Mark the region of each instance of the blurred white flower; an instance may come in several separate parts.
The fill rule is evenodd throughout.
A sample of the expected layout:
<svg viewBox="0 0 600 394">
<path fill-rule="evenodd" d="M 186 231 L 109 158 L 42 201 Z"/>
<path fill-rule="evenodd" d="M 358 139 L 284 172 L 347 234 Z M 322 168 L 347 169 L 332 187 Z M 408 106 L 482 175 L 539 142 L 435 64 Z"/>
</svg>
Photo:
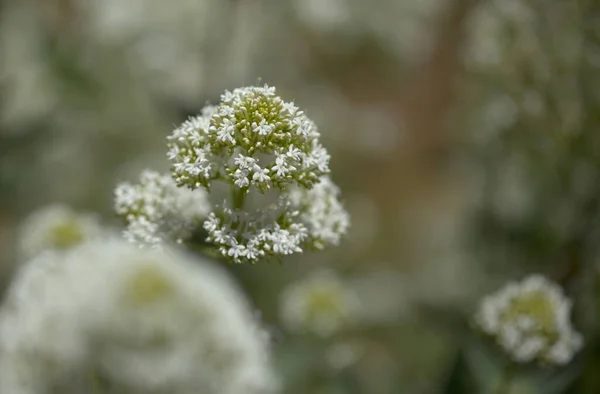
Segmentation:
<svg viewBox="0 0 600 394">
<path fill-rule="evenodd" d="M 234 6 L 228 2 L 209 0 L 174 0 L 167 3 L 159 0 L 129 0 L 124 2 L 117 0 L 77 0 L 72 3 L 83 21 L 82 26 L 93 41 L 112 48 L 122 48 L 131 71 L 138 77 L 142 77 L 158 92 L 188 103 L 195 103 L 211 86 L 211 63 L 219 62 L 222 68 L 222 54 L 214 52 L 215 42 L 220 47 L 229 44 L 231 27 L 235 22 Z"/>
<path fill-rule="evenodd" d="M 357 322 L 359 314 L 360 303 L 358 297 L 353 290 L 330 270 L 323 270 L 315 273 L 304 280 L 291 285 L 283 292 L 280 308 L 281 317 L 285 325 L 290 329 L 296 331 L 308 331 L 324 337 L 330 336 L 343 329 L 351 326 Z"/>
<path fill-rule="evenodd" d="M 6 301 L 0 313 L 0 393 L 39 394 L 51 388 L 95 376 L 108 383 L 113 393 L 178 393 L 261 394 L 274 392 L 275 388 L 265 337 L 246 301 L 224 272 L 204 261 L 198 261 L 171 249 L 140 249 L 119 239 L 90 242 L 63 254 L 49 253 L 41 255 L 22 267 L 9 289 Z"/>
<path fill-rule="evenodd" d="M 583 344 L 582 336 L 574 329 L 571 323 L 571 316 L 572 303 L 564 294 L 561 288 L 540 275 L 533 275 L 518 283 L 510 283 L 497 292 L 484 298 L 481 303 L 475 319 L 478 328 L 495 339 L 498 344 L 517 362 L 523 363 L 536 362 L 553 365 L 563 365 L 568 363 Z"/>
<path fill-rule="evenodd" d="M 496 179 L 491 187 L 493 191 L 490 201 L 491 207 L 498 218 L 508 223 L 517 223 L 527 217 L 534 208 L 534 197 L 532 191 L 534 180 L 529 173 L 527 158 L 520 155 L 513 155 L 500 162 L 495 174 Z"/>
<path fill-rule="evenodd" d="M 396 0 L 388 2 L 388 7 L 372 7 L 361 1 L 355 0 L 360 6 L 357 10 L 358 15 L 362 12 L 366 14 L 369 28 L 385 49 L 407 63 L 418 64 L 428 53 L 435 41 L 435 25 L 446 10 L 449 2 L 445 0 Z"/>
<path fill-rule="evenodd" d="M 43 40 L 41 40 L 41 29 L 35 18 L 30 17 L 33 7 L 25 2 L 20 2 L 4 8 L 0 20 L 0 79 L 3 91 L 2 106 L 0 113 L 1 133 L 23 130 L 20 126 L 29 122 L 34 122 L 50 113 L 56 103 L 56 95 L 53 89 L 51 72 L 47 65 L 43 63 Z"/>
<path fill-rule="evenodd" d="M 364 350 L 358 343 L 346 342 L 336 342 L 327 349 L 325 357 L 328 365 L 336 374 L 343 370 L 352 366 L 358 362 L 363 355 Z"/>
<path fill-rule="evenodd" d="M 29 215 L 22 223 L 19 230 L 20 255 L 27 259 L 47 250 L 65 250 L 90 240 L 102 236 L 104 230 L 97 217 L 91 214 L 78 213 L 65 205 L 59 204 L 54 204 L 45 207 Z"/>
<path fill-rule="evenodd" d="M 376 7 L 371 3 L 360 0 L 295 0 L 290 3 L 294 17 L 313 33 L 324 36 L 329 39 L 320 40 L 317 44 L 326 46 L 327 50 L 339 52 L 345 49 L 355 49 L 365 37 L 375 40 L 382 49 L 408 63 L 420 61 L 431 46 L 434 36 L 432 26 L 446 5 L 447 0 L 401 0 L 379 1 Z"/>
<path fill-rule="evenodd" d="M 151 245 L 155 246 L 165 241 L 172 241 L 180 243 L 186 240 L 208 215 L 211 209 L 207 194 L 202 190 L 192 191 L 186 188 L 177 186 L 172 178 L 167 174 L 163 175 L 153 171 L 146 170 L 141 173 L 139 184 L 122 183 L 115 189 L 115 210 L 128 223 L 123 235 L 128 241 L 144 245 Z"/>
<path fill-rule="evenodd" d="M 327 31 L 339 29 L 347 29 L 351 23 L 351 14 L 347 0 L 295 0 L 292 3 L 296 12 L 296 16 L 301 22 L 315 30 L 320 31 Z"/>
</svg>

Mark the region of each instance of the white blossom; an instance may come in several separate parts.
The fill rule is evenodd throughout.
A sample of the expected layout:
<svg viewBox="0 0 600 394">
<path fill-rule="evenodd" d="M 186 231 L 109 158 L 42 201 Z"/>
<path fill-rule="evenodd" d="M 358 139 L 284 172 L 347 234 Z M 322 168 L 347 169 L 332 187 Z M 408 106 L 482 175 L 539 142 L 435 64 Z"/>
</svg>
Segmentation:
<svg viewBox="0 0 600 394">
<path fill-rule="evenodd" d="M 222 180 L 242 189 L 254 186 L 263 193 L 273 187 L 283 189 L 289 185 L 300 185 L 310 189 L 320 176 L 329 172 L 328 162 L 329 157 L 319 142 L 319 134 L 314 123 L 301 111 L 291 103 L 287 103 L 275 94 L 275 88 L 266 85 L 262 87 L 248 87 L 235 89 L 222 95 L 220 105 L 212 108 L 194 121 L 199 125 L 193 129 L 203 136 L 191 141 L 192 134 L 178 127 L 169 138 L 170 153 L 169 157 L 175 170 L 173 176 L 178 184 L 184 184 L 193 189 L 201 185 L 208 188 L 214 180 Z M 209 170 L 202 166 L 194 173 L 189 169 L 195 165 L 198 156 L 193 149 L 199 149 L 215 166 Z M 252 159 L 252 166 L 238 160 L 232 162 L 228 158 L 240 156 Z M 247 174 L 238 171 L 247 169 Z"/>
<path fill-rule="evenodd" d="M 332 335 L 344 328 L 352 325 L 357 322 L 360 308 L 358 295 L 331 270 L 322 270 L 314 273 L 309 277 L 297 283 L 292 284 L 283 293 L 280 306 L 283 323 L 291 330 L 298 331 L 308 331 L 324 337 Z"/>
<path fill-rule="evenodd" d="M 528 57 L 532 62 L 539 63 L 539 61 L 531 58 L 536 55 L 536 47 L 535 29 L 531 26 L 535 21 L 535 14 L 529 2 L 521 0 L 493 0 L 485 3 L 478 4 L 467 24 L 468 36 L 466 55 L 467 66 L 475 70 L 495 70 L 507 67 L 509 62 L 513 62 L 521 56 Z M 512 42 L 511 37 L 517 38 Z"/>
<path fill-rule="evenodd" d="M 261 259 L 276 258 L 302 252 L 302 248 L 310 235 L 305 225 L 295 219 L 299 213 L 286 199 L 280 199 L 278 203 L 265 208 L 252 211 L 235 210 L 225 204 L 217 205 L 204 224 L 204 228 L 209 234 L 207 240 L 217 246 L 222 255 L 229 257 L 235 263 L 242 263 L 246 262 L 255 263 Z"/>
<path fill-rule="evenodd" d="M 65 250 L 92 239 L 102 236 L 103 230 L 98 218 L 91 214 L 78 213 L 64 204 L 51 204 L 29 215 L 20 226 L 19 233 L 20 254 L 24 258 L 30 258 L 46 250 Z"/>
<path fill-rule="evenodd" d="M 232 196 L 214 209 L 203 225 L 208 234 L 207 241 L 213 243 L 224 257 L 236 263 L 255 262 L 261 259 L 278 258 L 303 251 L 305 247 L 322 248 L 330 244 L 337 244 L 348 226 L 348 216 L 338 200 L 339 190 L 325 175 L 329 173 L 329 154 L 319 141 L 320 135 L 314 123 L 292 103 L 284 102 L 282 98 L 276 95 L 275 88 L 266 85 L 262 87 L 251 86 L 223 93 L 219 106 L 206 108 L 201 116 L 191 119 L 175 130 L 168 139 L 169 153 L 175 182 L 194 191 L 200 188 L 209 191 L 214 181 L 229 184 Z M 250 209 L 244 206 L 245 199 L 252 192 L 256 205 Z"/>
<path fill-rule="evenodd" d="M 155 246 L 164 241 L 172 241 L 180 243 L 190 237 L 195 229 L 201 226 L 202 221 L 206 218 L 211 209 L 207 194 L 202 190 L 192 191 L 186 188 L 178 187 L 170 176 L 147 170 L 140 175 L 140 184 L 121 183 L 115 190 L 115 211 L 128 223 L 123 235 L 128 240 L 138 244 Z"/>
<path fill-rule="evenodd" d="M 485 333 L 495 338 L 498 344 L 517 362 L 523 363 L 536 362 L 554 365 L 562 365 L 568 363 L 583 344 L 582 336 L 573 328 L 570 319 L 572 303 L 564 294 L 561 288 L 540 275 L 533 275 L 518 283 L 510 283 L 494 294 L 483 299 L 480 305 L 476 320 L 477 326 Z"/>
<path fill-rule="evenodd" d="M 16 394 L 40 394 L 48 392 L 53 388 L 76 383 L 83 384 L 76 392 L 89 392 L 90 377 L 98 376 L 110 383 L 111 393 L 134 394 L 151 393 L 262 394 L 273 393 L 275 388 L 264 331 L 259 326 L 249 305 L 224 272 L 204 261 L 198 261 L 171 249 L 140 249 L 122 240 L 108 239 L 82 245 L 66 253 L 50 253 L 41 255 L 22 267 L 8 290 L 6 302 L 0 312 L 0 392 Z"/>
</svg>

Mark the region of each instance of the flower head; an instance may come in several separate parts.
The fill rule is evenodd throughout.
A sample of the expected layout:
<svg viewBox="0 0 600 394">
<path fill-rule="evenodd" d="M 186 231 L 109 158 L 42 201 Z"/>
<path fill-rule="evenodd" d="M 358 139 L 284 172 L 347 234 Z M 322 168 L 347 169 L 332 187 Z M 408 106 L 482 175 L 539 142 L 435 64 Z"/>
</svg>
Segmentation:
<svg viewBox="0 0 600 394">
<path fill-rule="evenodd" d="M 570 300 L 564 295 L 560 287 L 539 275 L 533 275 L 518 283 L 510 283 L 493 295 L 484 298 L 480 306 L 476 319 L 477 326 L 485 333 L 495 338 L 496 342 L 517 362 L 526 363 L 536 361 L 544 364 L 561 365 L 568 363 L 582 346 L 583 341 L 581 335 L 575 331 L 570 321 L 570 317 L 572 305 Z"/>
<path fill-rule="evenodd" d="M 20 248 L 22 256 L 26 258 L 30 258 L 46 250 L 67 250 L 79 244 L 98 237 L 103 233 L 103 229 L 99 221 L 94 215 L 79 213 L 64 205 L 60 204 L 54 204 L 43 208 L 31 214 L 23 223 L 20 228 Z"/>
<path fill-rule="evenodd" d="M 197 261 L 166 247 L 162 249 L 137 248 L 118 238 L 83 244 L 65 254 L 44 254 L 24 265 L 9 289 L 6 303 L 0 313 L 0 392 L 36 394 L 77 382 L 76 375 L 85 383 L 86 376 L 100 376 L 110 383 L 111 391 L 133 393 L 163 392 L 187 394 L 193 392 L 228 394 L 264 394 L 273 392 L 274 384 L 264 335 L 246 301 L 224 272 L 204 261 Z"/>
<path fill-rule="evenodd" d="M 298 331 L 307 331 L 315 333 L 321 336 L 329 336 L 342 329 L 356 322 L 359 312 L 359 302 L 356 293 L 330 270 L 324 270 L 316 273 L 305 280 L 292 285 L 284 292 L 281 302 L 281 315 L 284 322 L 290 329 Z"/>
<path fill-rule="evenodd" d="M 329 155 L 319 142 L 320 135 L 314 123 L 298 108 L 275 94 L 275 87 L 259 87 L 254 86 L 236 89 L 223 93 L 219 106 L 206 108 L 200 116 L 191 119 L 175 130 L 169 138 L 169 157 L 173 164 L 173 176 L 177 183 L 194 189 L 203 186 L 208 189 L 213 181 L 222 180 L 242 189 L 254 187 L 263 193 L 272 188 L 284 189 L 290 185 L 300 185 L 309 189 L 323 175 L 329 172 Z"/>
<path fill-rule="evenodd" d="M 338 200 L 339 191 L 326 175 L 329 171 L 329 155 L 319 141 L 320 134 L 315 125 L 298 107 L 276 95 L 275 88 L 267 86 L 261 87 L 253 86 L 226 91 L 221 97 L 219 105 L 206 107 L 200 116 L 188 120 L 168 137 L 169 157 L 172 163 L 173 178 L 178 185 L 184 185 L 194 191 L 199 188 L 209 191 L 216 180 L 229 185 L 232 198 L 213 208 L 203 227 L 208 233 L 207 241 L 213 243 L 225 258 L 237 263 L 252 262 L 271 257 L 276 258 L 302 252 L 305 247 L 322 248 L 329 244 L 337 244 L 348 227 L 348 217 Z M 244 205 L 247 195 L 252 195 L 257 205 L 249 209 Z"/>
<path fill-rule="evenodd" d="M 157 245 L 164 241 L 174 241 L 179 243 L 190 237 L 194 229 L 198 228 L 211 210 L 207 195 L 203 190 L 194 191 L 178 187 L 169 175 L 163 175 L 153 171 L 145 171 L 140 175 L 140 184 L 121 183 L 115 190 L 115 210 L 127 223 L 127 227 L 124 232 L 125 238 L 130 241 L 144 245 Z"/>
</svg>

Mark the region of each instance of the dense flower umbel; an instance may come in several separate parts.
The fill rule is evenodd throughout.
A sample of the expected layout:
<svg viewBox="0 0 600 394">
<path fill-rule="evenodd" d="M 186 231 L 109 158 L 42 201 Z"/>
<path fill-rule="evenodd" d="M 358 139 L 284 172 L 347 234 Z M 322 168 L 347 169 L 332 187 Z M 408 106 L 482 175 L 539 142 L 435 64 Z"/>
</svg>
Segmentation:
<svg viewBox="0 0 600 394">
<path fill-rule="evenodd" d="M 275 387 L 263 330 L 259 327 L 251 309 L 225 272 L 205 261 L 197 260 L 166 247 L 159 250 L 132 246 L 122 239 L 84 244 L 64 254 L 52 253 L 44 254 L 24 265 L 9 289 L 6 303 L 0 313 L 0 393 L 39 394 L 48 392 L 53 387 L 70 387 L 64 392 L 96 392 L 99 387 L 89 387 L 88 376 L 99 376 L 110 385 L 110 393 L 127 394 L 162 393 L 179 394 L 199 393 L 214 394 L 271 394 Z M 70 384 L 81 384 L 85 387 L 71 388 Z"/>
<path fill-rule="evenodd" d="M 476 320 L 477 326 L 485 333 L 494 337 L 497 342 L 510 356 L 514 360 L 521 363 L 536 362 L 553 365 L 562 365 L 568 363 L 582 346 L 583 342 L 581 335 L 575 331 L 570 321 L 570 317 L 572 305 L 570 300 L 564 295 L 561 288 L 540 275 L 533 275 L 518 283 L 510 283 L 496 293 L 483 299 Z"/>
<path fill-rule="evenodd" d="M 291 285 L 283 294 L 281 302 L 281 316 L 284 323 L 289 329 L 296 331 L 309 331 L 321 336 L 329 336 L 340 330 L 353 324 L 358 319 L 359 307 L 359 299 L 354 291 L 331 271 L 323 270 L 315 273 L 310 277 L 300 282 Z"/>
<path fill-rule="evenodd" d="M 30 258 L 41 252 L 48 250 L 66 250 L 102 235 L 103 229 L 98 219 L 93 215 L 89 214 L 79 213 L 64 205 L 58 204 L 54 204 L 43 208 L 31 214 L 23 223 L 20 228 L 20 234 L 19 238 L 21 255 L 25 258 Z"/>
<path fill-rule="evenodd" d="M 128 223 L 123 235 L 128 240 L 137 244 L 156 245 L 164 241 L 174 241 L 178 243 L 186 240 L 192 233 L 195 228 L 199 227 L 210 211 L 210 207 L 207 194 L 202 190 L 192 191 L 186 188 L 177 187 L 170 175 L 163 175 L 153 171 L 144 171 L 141 175 L 139 184 L 122 183 L 115 189 L 115 205 L 116 211 Z"/>
<path fill-rule="evenodd" d="M 173 164 L 173 176 L 177 183 L 194 189 L 202 186 L 209 188 L 213 180 L 222 180 L 245 190 L 254 187 L 262 192 L 275 188 L 282 189 L 290 185 L 300 185 L 309 189 L 323 175 L 329 172 L 329 155 L 319 142 L 319 133 L 314 123 L 291 102 L 285 102 L 275 94 L 275 87 L 248 87 L 235 89 L 231 92 L 227 91 L 222 95 L 220 106 L 205 108 L 201 116 L 188 120 L 169 137 L 169 158 Z"/>
<path fill-rule="evenodd" d="M 262 87 L 247 87 L 225 92 L 219 105 L 206 107 L 200 116 L 190 119 L 177 128 L 168 139 L 169 157 L 173 165 L 173 178 L 177 184 L 191 189 L 210 190 L 215 180 L 229 185 L 232 198 L 215 207 L 203 225 L 208 234 L 208 241 L 216 245 L 222 255 L 237 263 L 250 262 L 302 252 L 305 247 L 321 249 L 330 244 L 336 244 L 347 229 L 348 217 L 338 199 L 339 191 L 326 175 L 329 171 L 329 155 L 319 142 L 320 135 L 312 121 L 292 103 L 285 102 L 275 94 L 275 89 L 266 85 Z M 268 202 L 255 209 L 245 209 L 244 202 L 248 194 L 260 196 Z"/>
</svg>

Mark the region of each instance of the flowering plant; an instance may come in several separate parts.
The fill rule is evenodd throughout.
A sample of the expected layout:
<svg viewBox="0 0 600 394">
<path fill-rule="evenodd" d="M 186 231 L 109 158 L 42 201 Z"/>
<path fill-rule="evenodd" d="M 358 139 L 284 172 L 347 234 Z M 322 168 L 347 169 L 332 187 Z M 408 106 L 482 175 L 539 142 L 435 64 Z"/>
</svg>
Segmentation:
<svg viewBox="0 0 600 394">
<path fill-rule="evenodd" d="M 200 223 L 207 234 L 206 240 L 215 247 L 224 258 L 236 263 L 254 263 L 262 259 L 277 258 L 301 252 L 306 248 L 322 249 L 328 245 L 336 245 L 348 228 L 349 218 L 339 199 L 339 190 L 329 177 L 329 155 L 319 140 L 320 135 L 315 124 L 292 102 L 287 102 L 277 95 L 274 87 L 259 87 L 254 86 L 225 91 L 218 106 L 205 106 L 201 114 L 186 121 L 168 137 L 168 157 L 172 164 L 172 177 L 146 172 L 142 175 L 139 185 L 121 184 L 116 189 L 116 210 L 127 222 L 126 237 L 135 242 L 154 245 L 171 241 L 182 242 L 189 239 L 194 228 Z M 223 184 L 228 191 L 222 200 L 214 202 L 213 192 Z M 256 205 L 249 208 L 251 198 Z"/>
</svg>

